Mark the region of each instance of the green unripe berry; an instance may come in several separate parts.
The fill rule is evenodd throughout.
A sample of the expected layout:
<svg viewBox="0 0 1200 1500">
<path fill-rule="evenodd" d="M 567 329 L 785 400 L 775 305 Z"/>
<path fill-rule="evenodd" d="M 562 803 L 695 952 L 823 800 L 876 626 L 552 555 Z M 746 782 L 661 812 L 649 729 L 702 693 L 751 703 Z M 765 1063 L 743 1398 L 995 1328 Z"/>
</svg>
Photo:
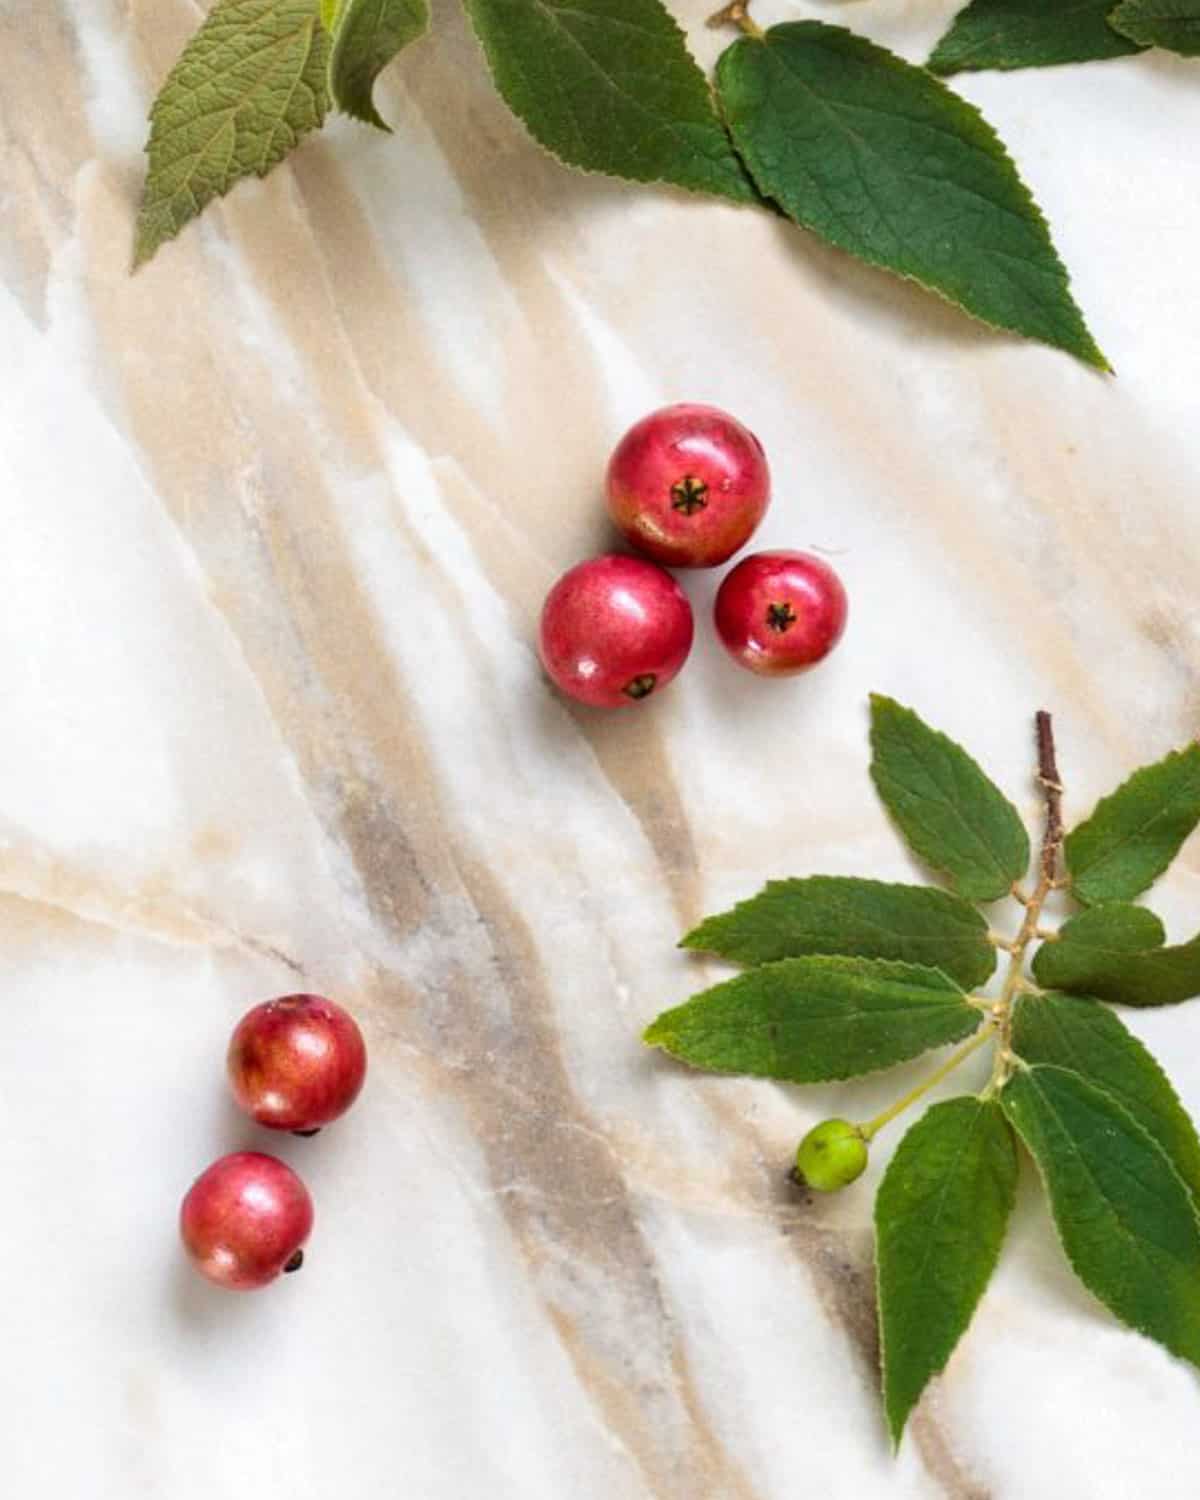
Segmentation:
<svg viewBox="0 0 1200 1500">
<path fill-rule="evenodd" d="M 856 1180 L 864 1171 L 868 1162 L 868 1147 L 859 1127 L 840 1119 L 829 1119 L 814 1127 L 799 1144 L 796 1160 L 796 1175 L 807 1187 L 820 1192 L 838 1191 Z"/>
</svg>

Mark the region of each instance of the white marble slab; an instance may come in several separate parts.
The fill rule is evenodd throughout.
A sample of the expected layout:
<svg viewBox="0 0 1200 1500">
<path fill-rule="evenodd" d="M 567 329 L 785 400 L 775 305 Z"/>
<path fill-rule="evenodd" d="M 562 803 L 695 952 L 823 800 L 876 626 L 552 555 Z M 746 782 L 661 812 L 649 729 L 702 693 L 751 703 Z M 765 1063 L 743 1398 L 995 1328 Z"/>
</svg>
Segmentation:
<svg viewBox="0 0 1200 1500">
<path fill-rule="evenodd" d="M 805 1091 L 689 1076 L 642 1053 L 638 1028 L 706 974 L 672 948 L 687 923 L 777 873 L 909 870 L 865 779 L 865 696 L 877 688 L 909 701 L 971 745 L 1031 812 L 1029 717 L 1053 708 L 1072 809 L 1198 729 L 1200 509 L 1196 506 L 1200 81 L 1195 65 L 1158 58 L 963 82 L 1004 134 L 1045 206 L 1116 381 L 986 331 L 760 216 L 567 174 L 542 157 L 497 103 L 460 16 L 442 3 L 436 37 L 400 61 L 382 91 L 394 139 L 338 123 L 265 184 L 245 187 L 133 280 L 126 273 L 147 101 L 200 12 L 189 0 L 4 0 L 0 105 L 0 668 L 5 710 L 0 746 L 0 1167 L 6 1188 L 0 1486 L 40 1500 L 493 1500 L 986 1499 L 1172 1500 L 1200 1484 L 1196 1375 L 1109 1320 L 1072 1284 L 1031 1183 L 987 1303 L 893 1461 L 875 1395 L 868 1222 L 886 1142 L 860 1190 L 804 1208 L 781 1179 L 794 1140 L 827 1111 L 868 1112 L 896 1092 L 897 1078 Z M 597 494 L 605 455 L 627 421 L 681 397 L 727 404 L 759 430 L 776 466 L 777 499 L 761 540 L 828 549 L 852 593 L 852 626 L 839 655 L 811 679 L 780 685 L 739 675 L 704 632 L 689 672 L 658 702 L 611 720 L 570 713 L 544 689 L 529 642 L 541 594 L 561 568 L 608 542 Z M 311 1182 L 319 1220 L 304 1274 L 250 1299 L 209 1290 L 182 1266 L 173 1227 L 179 1195 L 211 1157 L 265 1138 L 233 1115 L 220 1075 L 228 1029 L 252 1001 L 302 986 L 341 996 L 367 1029 L 374 1071 L 355 1114 L 317 1140 L 278 1148 Z M 955 9 L 952 3 L 762 4 L 759 16 L 840 19 L 919 59 Z M 1200 1008 L 1134 1019 L 1200 1110 Z M 1175 934 L 1196 928 L 1200 847 L 1194 845 L 1155 898 Z M 716 56 L 702 0 L 679 0 L 698 53 Z M 687 582 L 703 611 L 714 583 Z"/>
</svg>

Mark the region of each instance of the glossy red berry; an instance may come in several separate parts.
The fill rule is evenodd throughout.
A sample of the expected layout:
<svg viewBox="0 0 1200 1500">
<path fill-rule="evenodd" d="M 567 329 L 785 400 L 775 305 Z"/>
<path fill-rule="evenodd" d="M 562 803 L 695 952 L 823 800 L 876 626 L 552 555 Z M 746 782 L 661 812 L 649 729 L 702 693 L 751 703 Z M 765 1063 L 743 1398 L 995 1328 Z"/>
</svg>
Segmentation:
<svg viewBox="0 0 1200 1500">
<path fill-rule="evenodd" d="M 209 1280 L 230 1290 L 251 1290 L 266 1285 L 282 1272 L 298 1270 L 303 1260 L 302 1248 L 313 1226 L 313 1205 L 304 1184 L 290 1168 L 276 1158 L 258 1152 L 240 1152 L 220 1158 L 197 1179 L 183 1199 L 180 1218 L 181 1237 L 194 1266 Z"/>
<path fill-rule="evenodd" d="M 691 605 L 677 582 L 660 567 L 641 559 L 608 554 L 580 564 L 563 575 L 548 594 L 540 621 L 540 655 L 548 675 L 565 694 L 583 703 L 603 707 L 624 707 L 659 691 L 677 675 L 690 651 L 695 631 Z"/>
<path fill-rule="evenodd" d="M 366 1051 L 361 1032 L 349 1014 L 331 1000 L 312 994 L 295 994 L 267 1001 L 248 1012 L 236 1027 L 230 1042 L 227 1059 L 228 1074 L 237 1102 L 244 1111 L 264 1126 L 306 1134 L 313 1133 L 342 1115 L 354 1101 L 362 1087 L 366 1069 Z"/>
<path fill-rule="evenodd" d="M 748 541 L 762 519 L 770 498 L 770 479 L 766 456 L 756 436 L 734 418 L 713 407 L 696 404 L 679 404 L 654 412 L 633 426 L 614 450 L 607 474 L 607 501 L 612 519 L 632 545 L 661 563 L 676 567 L 711 567 L 726 561 Z"/>
<path fill-rule="evenodd" d="M 848 610 L 846 591 L 834 570 L 820 558 L 803 552 L 782 551 L 754 554 L 738 564 L 724 580 L 717 594 L 714 611 L 716 629 L 725 647 L 739 664 L 761 675 L 787 675 L 804 671 L 823 659 L 836 646 L 844 631 Z"/>
</svg>

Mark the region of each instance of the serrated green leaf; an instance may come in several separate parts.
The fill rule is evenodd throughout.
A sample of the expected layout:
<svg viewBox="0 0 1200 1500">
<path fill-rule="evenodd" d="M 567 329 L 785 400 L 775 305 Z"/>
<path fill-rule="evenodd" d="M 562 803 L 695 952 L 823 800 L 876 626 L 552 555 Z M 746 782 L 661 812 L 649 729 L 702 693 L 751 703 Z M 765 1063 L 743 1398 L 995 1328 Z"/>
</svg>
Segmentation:
<svg viewBox="0 0 1200 1500">
<path fill-rule="evenodd" d="M 1061 0 L 1058 4 L 1044 0 L 974 0 L 958 14 L 926 65 L 935 73 L 944 75 L 964 70 L 1017 69 L 1114 58 L 1138 52 L 1139 48 L 1107 23 L 1114 0 Z"/>
<path fill-rule="evenodd" d="M 563 163 L 640 182 L 663 182 L 745 203 L 759 201 L 717 114 L 707 80 L 687 50 L 683 32 L 659 0 L 463 0 L 501 95 L 536 140 Z"/>
<path fill-rule="evenodd" d="M 1166 948 L 1163 923 L 1145 908 L 1114 903 L 1092 907 L 1064 924 L 1056 940 L 1044 943 L 1033 957 L 1034 975 L 1044 987 L 1091 996 L 1113 1003 L 1141 1008 L 1177 1004 L 1200 995 L 1200 936 L 1185 944 Z"/>
<path fill-rule="evenodd" d="M 681 947 L 715 954 L 740 964 L 755 965 L 814 953 L 896 960 L 940 969 L 967 988 L 983 984 L 995 969 L 996 951 L 989 941 L 987 924 L 976 909 L 951 893 L 932 888 L 843 877 L 817 877 L 771 881 L 760 893 L 728 912 L 709 918 L 684 938 Z"/>
<path fill-rule="evenodd" d="M 1165 1073 L 1147 1048 L 1132 1035 L 1113 1012 L 1093 999 L 1056 994 L 1024 998 L 1017 1009 L 1013 1029 L 1013 1048 L 1028 1063 L 1054 1065 L 1077 1073 L 1115 1099 L 1155 1140 L 1170 1159 L 1193 1195 L 1200 1201 L 1200 1137 Z"/>
<path fill-rule="evenodd" d="M 329 74 L 331 96 L 335 105 L 349 115 L 386 131 L 390 130 L 373 103 L 373 87 L 378 76 L 400 51 L 425 33 L 429 24 L 428 0 L 345 0 L 336 16 Z"/>
<path fill-rule="evenodd" d="M 921 283 L 983 321 L 1065 350 L 1100 369 L 1108 368 L 1069 292 L 1069 278 L 1054 248 L 1045 220 L 995 133 L 976 109 L 924 71 L 844 29 L 807 20 L 776 26 L 760 37 L 743 37 L 730 46 L 717 64 L 717 87 L 734 140 L 760 191 L 797 223 L 861 259 Z"/>
<path fill-rule="evenodd" d="M 1122 33 L 1142 46 L 1156 46 L 1187 56 L 1200 55 L 1200 3 L 1196 0 L 1124 0 L 1111 13 L 1111 23 Z"/>
<path fill-rule="evenodd" d="M 958 1098 L 934 1105 L 906 1134 L 888 1168 L 876 1199 L 875 1214 L 879 1317 L 885 1406 L 893 1443 L 898 1445 L 908 1417 L 930 1379 L 941 1371 L 967 1327 L 995 1266 L 1015 1199 L 1018 1159 L 1011 1129 L 999 1105 L 974 1098 Z"/>
<path fill-rule="evenodd" d="M 888 1067 L 932 1048 L 959 1040 L 978 1028 L 981 1018 L 958 985 L 939 971 L 913 965 L 847 957 L 810 956 L 766 964 L 708 990 L 659 1016 L 645 1031 L 643 1040 L 698 1068 L 805 1083 L 846 1078 Z"/>
<path fill-rule="evenodd" d="M 883 802 L 916 854 L 933 868 L 945 874 L 964 899 L 988 902 L 1003 897 L 1028 871 L 1030 852 L 1028 835 L 1015 808 L 960 746 L 923 722 L 915 712 L 882 695 L 871 696 L 872 778 Z"/>
<path fill-rule="evenodd" d="M 134 266 L 144 263 L 207 205 L 247 176 L 264 176 L 285 157 L 305 134 L 321 126 L 329 103 L 326 78 L 330 43 L 312 0 L 218 0 L 170 73 L 152 108 L 146 184 L 136 229 Z"/>
<path fill-rule="evenodd" d="M 1200 746 L 1194 744 L 1138 771 L 1098 804 L 1091 816 L 1066 837 L 1064 851 L 1074 896 L 1085 905 L 1131 900 L 1146 889 L 1166 870 L 1200 820 Z"/>
<path fill-rule="evenodd" d="M 1036 1161 L 1048 1191 L 1053 1216 L 1068 1259 L 1082 1283 L 1121 1320 L 1179 1356 L 1200 1364 L 1200 1226 L 1189 1190 L 1161 1147 L 1120 1103 L 1076 1073 L 1054 1066 L 1037 1065 L 1015 1073 L 1001 1094 L 1002 1106 Z"/>
</svg>

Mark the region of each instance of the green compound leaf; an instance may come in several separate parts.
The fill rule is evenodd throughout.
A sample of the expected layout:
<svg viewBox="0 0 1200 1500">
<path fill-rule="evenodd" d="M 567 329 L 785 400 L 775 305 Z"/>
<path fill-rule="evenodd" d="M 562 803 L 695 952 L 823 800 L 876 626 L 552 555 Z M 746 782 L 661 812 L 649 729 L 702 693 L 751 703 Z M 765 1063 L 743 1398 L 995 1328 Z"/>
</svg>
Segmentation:
<svg viewBox="0 0 1200 1500">
<path fill-rule="evenodd" d="M 373 102 L 373 87 L 379 75 L 401 50 L 424 34 L 429 26 L 428 0 L 344 0 L 334 17 L 334 41 L 329 70 L 329 83 L 333 102 L 343 112 L 386 131 L 390 129 L 379 114 Z"/>
<path fill-rule="evenodd" d="M 1162 1148 L 1195 1198 L 1200 1202 L 1200 1138 L 1167 1077 L 1149 1050 L 1129 1031 L 1112 1011 L 1090 999 L 1052 994 L 1024 999 L 1017 1008 L 1013 1031 L 1013 1046 L 1018 1055 L 1029 1063 L 1053 1065 L 1080 1074 L 1119 1103 Z"/>
<path fill-rule="evenodd" d="M 1061 0 L 1061 4 L 1040 0 L 974 0 L 959 13 L 930 58 L 928 66 L 932 72 L 944 75 L 964 70 L 1028 68 L 1106 59 L 1137 53 L 1139 47 L 1113 29 L 1107 20 L 1114 0 Z"/>
<path fill-rule="evenodd" d="M 967 1327 L 996 1263 L 1015 1198 L 1018 1170 L 1015 1140 L 999 1104 L 961 1097 L 934 1105 L 906 1134 L 886 1172 L 875 1203 L 879 1313 L 885 1409 L 894 1445 L 898 1445 L 906 1422 L 929 1380 L 941 1371 Z"/>
<path fill-rule="evenodd" d="M 847 957 L 809 956 L 764 965 L 706 991 L 658 1017 L 644 1032 L 644 1041 L 704 1070 L 755 1075 L 801 1083 L 841 1079 L 885 1068 L 937 1046 L 960 1040 L 978 1028 L 981 1017 L 959 986 L 939 971 L 913 965 Z"/>
<path fill-rule="evenodd" d="M 776 25 L 761 38 L 743 37 L 730 46 L 717 64 L 717 87 L 734 140 L 760 191 L 797 223 L 861 259 L 921 283 L 986 323 L 1060 348 L 1101 369 L 1109 369 L 1070 294 L 1068 275 L 1054 248 L 1045 220 L 996 134 L 976 109 L 924 71 L 844 29 L 813 21 Z"/>
<path fill-rule="evenodd" d="M 932 888 L 851 878 L 821 876 L 770 882 L 759 894 L 721 915 L 710 917 L 682 940 L 682 947 L 708 952 L 747 966 L 815 953 L 896 960 L 938 969 L 968 988 L 983 984 L 995 969 L 996 953 L 989 940 L 986 922 L 975 908 L 953 894 Z"/>
<path fill-rule="evenodd" d="M 966 900 L 987 901 L 1001 898 L 1027 873 L 1030 857 L 1029 837 L 1015 808 L 960 746 L 924 723 L 915 712 L 882 695 L 871 696 L 872 777 L 883 802 L 916 854 L 934 869 L 943 872 Z"/>
<path fill-rule="evenodd" d="M 1131 900 L 1150 886 L 1168 867 L 1200 820 L 1200 746 L 1194 744 L 1138 771 L 1098 805 L 1090 817 L 1067 836 L 1064 850 L 1074 896 L 1085 905 Z"/>
<path fill-rule="evenodd" d="M 463 0 L 502 97 L 537 141 L 565 164 L 641 182 L 664 182 L 746 203 L 759 201 L 717 114 L 708 82 L 686 48 L 683 32 L 659 0 Z"/>
<path fill-rule="evenodd" d="M 1163 923 L 1146 908 L 1112 903 L 1091 908 L 1066 922 L 1055 941 L 1042 944 L 1033 960 L 1033 974 L 1043 986 L 1138 1008 L 1176 1004 L 1200 995 L 1200 936 L 1185 945 L 1166 947 Z"/>
<path fill-rule="evenodd" d="M 218 0 L 170 73 L 152 108 L 146 185 L 136 228 L 134 266 L 141 265 L 212 201 L 249 175 L 264 176 L 310 131 L 321 127 L 328 105 L 326 75 L 331 45 L 312 0 Z"/>
<path fill-rule="evenodd" d="M 1016 1072 L 1001 1094 L 1002 1105 L 1035 1160 L 1046 1185 L 1056 1226 L 1070 1263 L 1082 1283 L 1121 1320 L 1179 1356 L 1200 1364 L 1200 1226 L 1189 1190 L 1161 1147 L 1119 1102 L 1075 1073 L 1055 1066 L 1037 1065 Z"/>
<path fill-rule="evenodd" d="M 1143 46 L 1157 46 L 1187 56 L 1200 55 L 1200 0 L 1123 0 L 1110 15 L 1112 25 L 1133 41 Z"/>
</svg>

